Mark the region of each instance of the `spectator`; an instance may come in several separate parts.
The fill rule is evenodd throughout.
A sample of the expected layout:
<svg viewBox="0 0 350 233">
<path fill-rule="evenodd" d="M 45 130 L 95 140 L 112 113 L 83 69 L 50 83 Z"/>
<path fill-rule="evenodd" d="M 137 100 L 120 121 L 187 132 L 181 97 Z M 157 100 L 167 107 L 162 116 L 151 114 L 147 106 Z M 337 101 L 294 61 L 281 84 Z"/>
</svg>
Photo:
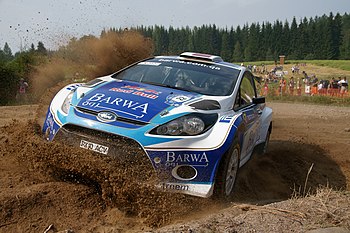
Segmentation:
<svg viewBox="0 0 350 233">
<path fill-rule="evenodd" d="M 265 81 L 263 89 L 263 96 L 267 96 L 268 94 L 268 83 L 269 82 Z"/>
<path fill-rule="evenodd" d="M 289 91 L 290 95 L 294 95 L 294 88 L 295 82 L 294 84 L 294 79 L 295 78 L 291 77 L 289 83 Z"/>
<path fill-rule="evenodd" d="M 311 93 L 311 87 L 309 82 L 306 82 L 305 85 L 305 93 L 306 95 L 310 95 Z"/>
<path fill-rule="evenodd" d="M 318 85 L 319 84 L 316 83 L 312 84 L 311 93 L 312 96 L 317 95 L 318 91 Z"/>
<path fill-rule="evenodd" d="M 339 88 L 340 86 L 340 93 L 342 97 L 347 91 L 348 87 L 348 80 L 347 82 L 346 77 L 343 77 L 342 80 L 341 79 L 338 83 Z"/>
<path fill-rule="evenodd" d="M 317 92 L 321 94 L 323 94 L 323 84 L 324 83 L 320 82 L 319 83 L 317 86 Z"/>
<path fill-rule="evenodd" d="M 310 78 L 304 70 L 302 73 L 304 77 L 303 79 L 305 84 L 308 85 L 310 81 Z"/>
<path fill-rule="evenodd" d="M 296 85 L 297 87 L 297 95 L 300 96 L 301 96 L 302 83 L 300 82 L 300 78 L 298 77 Z"/>
<path fill-rule="evenodd" d="M 332 96 L 336 95 L 338 88 L 338 82 L 333 76 L 332 78 L 329 85 L 329 92 L 331 96 Z"/>
<path fill-rule="evenodd" d="M 16 99 L 20 102 L 26 102 L 27 100 L 27 89 L 29 86 L 27 82 L 22 78 L 21 78 L 19 82 L 19 86 L 17 96 L 16 94 Z"/>
<path fill-rule="evenodd" d="M 337 81 L 338 93 L 340 93 L 341 85 L 340 86 L 341 77 L 339 76 Z"/>
<path fill-rule="evenodd" d="M 293 74 L 296 73 L 298 74 L 299 72 L 299 66 L 297 65 L 294 66 L 293 65 L 291 69 Z"/>
<path fill-rule="evenodd" d="M 286 79 L 285 81 L 284 77 L 282 77 L 279 82 L 279 90 L 281 95 L 283 95 L 285 93 L 286 89 Z"/>
</svg>

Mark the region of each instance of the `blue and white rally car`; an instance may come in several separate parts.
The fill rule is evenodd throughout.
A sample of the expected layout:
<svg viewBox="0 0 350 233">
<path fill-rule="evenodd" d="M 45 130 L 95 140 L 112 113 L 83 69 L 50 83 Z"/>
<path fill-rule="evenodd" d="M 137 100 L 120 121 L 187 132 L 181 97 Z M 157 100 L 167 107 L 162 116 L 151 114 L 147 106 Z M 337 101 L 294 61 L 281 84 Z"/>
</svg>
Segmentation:
<svg viewBox="0 0 350 233">
<path fill-rule="evenodd" d="M 118 158 L 124 156 L 119 143 L 125 143 L 124 151 L 128 147 L 140 147 L 141 158 L 135 155 L 134 161 L 146 159 L 159 178 L 158 187 L 166 191 L 173 191 L 203 197 L 208 197 L 214 194 L 224 198 L 230 197 L 233 191 L 238 169 L 250 159 L 254 149 L 262 154 L 266 151 L 272 127 L 272 110 L 265 106 L 265 97 L 259 97 L 253 74 L 244 67 L 225 62 L 219 56 L 186 52 L 178 56 L 159 56 L 140 61 L 113 74 L 95 79 L 87 83 L 68 85 L 58 92 L 50 104 L 43 128 L 44 137 L 48 140 L 64 140 L 75 146 Z"/>
</svg>

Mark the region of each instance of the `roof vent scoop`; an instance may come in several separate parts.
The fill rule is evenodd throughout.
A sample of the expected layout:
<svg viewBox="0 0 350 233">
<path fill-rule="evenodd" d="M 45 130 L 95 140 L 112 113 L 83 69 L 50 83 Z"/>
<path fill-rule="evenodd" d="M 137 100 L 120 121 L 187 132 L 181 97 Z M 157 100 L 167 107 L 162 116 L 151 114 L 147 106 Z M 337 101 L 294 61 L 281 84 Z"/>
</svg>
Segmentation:
<svg viewBox="0 0 350 233">
<path fill-rule="evenodd" d="M 190 59 L 200 60 L 204 61 L 219 62 L 223 62 L 223 59 L 219 56 L 212 55 L 208 54 L 197 53 L 191 52 L 185 52 L 181 54 L 180 53 L 180 57 Z"/>
</svg>

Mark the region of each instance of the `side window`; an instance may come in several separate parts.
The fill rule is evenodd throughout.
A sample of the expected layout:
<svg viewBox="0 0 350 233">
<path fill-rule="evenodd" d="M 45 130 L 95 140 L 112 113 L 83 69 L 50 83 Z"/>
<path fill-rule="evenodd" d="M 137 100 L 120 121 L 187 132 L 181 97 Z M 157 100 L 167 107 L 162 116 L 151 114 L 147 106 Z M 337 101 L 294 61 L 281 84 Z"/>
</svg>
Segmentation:
<svg viewBox="0 0 350 233">
<path fill-rule="evenodd" d="M 244 75 L 240 84 L 239 90 L 236 97 L 235 102 L 234 109 L 238 109 L 249 105 L 252 104 L 253 98 L 256 97 L 256 94 L 254 86 L 254 82 L 252 74 L 248 72 L 247 71 Z"/>
</svg>

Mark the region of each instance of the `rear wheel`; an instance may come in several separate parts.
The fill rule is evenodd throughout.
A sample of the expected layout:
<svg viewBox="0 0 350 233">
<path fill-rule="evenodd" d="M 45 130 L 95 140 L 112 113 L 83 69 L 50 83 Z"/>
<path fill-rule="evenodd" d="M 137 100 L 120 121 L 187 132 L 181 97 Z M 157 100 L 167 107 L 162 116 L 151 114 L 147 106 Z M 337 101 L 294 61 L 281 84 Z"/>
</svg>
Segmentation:
<svg viewBox="0 0 350 233">
<path fill-rule="evenodd" d="M 238 142 L 234 142 L 231 147 L 225 154 L 219 166 L 215 185 L 215 197 L 216 197 L 220 199 L 229 200 L 231 199 L 235 184 L 238 172 L 239 165 L 240 159 L 240 148 Z"/>
</svg>

